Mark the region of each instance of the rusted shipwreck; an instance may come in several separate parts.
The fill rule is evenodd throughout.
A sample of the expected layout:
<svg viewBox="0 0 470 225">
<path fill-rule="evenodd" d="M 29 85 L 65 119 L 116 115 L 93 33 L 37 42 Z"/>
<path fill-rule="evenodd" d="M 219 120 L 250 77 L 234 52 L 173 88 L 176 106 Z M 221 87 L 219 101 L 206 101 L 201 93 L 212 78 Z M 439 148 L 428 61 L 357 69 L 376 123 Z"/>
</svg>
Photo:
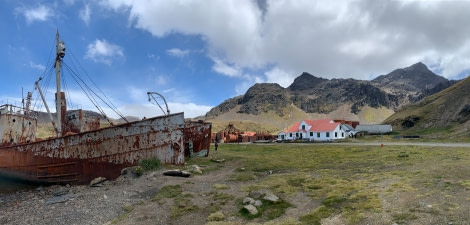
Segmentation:
<svg viewBox="0 0 470 225">
<path fill-rule="evenodd" d="M 55 137 L 42 140 L 36 137 L 38 121 L 38 113 L 30 109 L 32 94 L 28 93 L 21 106 L 17 106 L 8 102 L 0 106 L 0 134 L 2 138 L 0 145 L 0 176 L 32 182 L 47 183 L 68 183 L 75 184 L 86 183 L 97 177 L 105 177 L 109 179 L 115 179 L 120 175 L 123 168 L 138 165 L 140 161 L 144 159 L 157 158 L 161 163 L 180 165 L 185 163 L 185 157 L 197 155 L 202 156 L 208 156 L 211 138 L 211 123 L 200 121 L 185 121 L 183 113 L 170 114 L 168 109 L 164 115 L 110 126 L 105 128 L 100 128 L 100 117 L 87 115 L 86 111 L 79 110 L 67 111 L 64 93 L 57 84 L 56 101 L 56 119 L 50 113 L 39 86 L 35 83 L 45 104 L 56 133 Z M 62 60 L 65 54 L 65 46 L 57 34 L 56 56 L 54 68 L 56 69 L 56 80 L 60 82 L 60 71 Z"/>
</svg>

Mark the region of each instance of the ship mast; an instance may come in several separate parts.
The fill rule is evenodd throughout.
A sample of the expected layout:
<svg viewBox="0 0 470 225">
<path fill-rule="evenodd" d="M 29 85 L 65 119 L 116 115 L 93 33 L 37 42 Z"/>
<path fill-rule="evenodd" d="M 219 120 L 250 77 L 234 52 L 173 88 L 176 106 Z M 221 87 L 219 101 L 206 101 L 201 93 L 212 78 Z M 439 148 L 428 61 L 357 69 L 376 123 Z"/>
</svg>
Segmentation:
<svg viewBox="0 0 470 225">
<path fill-rule="evenodd" d="M 58 137 L 62 136 L 62 126 L 63 126 L 62 122 L 63 118 L 62 117 L 64 116 L 65 112 L 63 112 L 63 105 L 65 108 L 65 99 L 63 99 L 63 95 L 61 92 L 60 76 L 61 68 L 61 60 L 65 55 L 65 46 L 64 42 L 60 40 L 59 34 L 57 29 L 56 38 L 56 58 L 55 62 L 56 74 L 56 84 L 57 88 L 56 97 L 56 104 L 57 126 L 57 135 Z"/>
</svg>

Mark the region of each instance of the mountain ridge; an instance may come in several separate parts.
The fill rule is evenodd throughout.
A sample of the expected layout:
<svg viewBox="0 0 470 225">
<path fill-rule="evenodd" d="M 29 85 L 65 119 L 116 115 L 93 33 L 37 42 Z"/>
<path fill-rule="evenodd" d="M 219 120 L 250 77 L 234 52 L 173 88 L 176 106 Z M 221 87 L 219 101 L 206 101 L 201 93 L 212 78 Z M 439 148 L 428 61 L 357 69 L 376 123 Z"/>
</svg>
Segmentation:
<svg viewBox="0 0 470 225">
<path fill-rule="evenodd" d="M 387 74 L 379 76 L 372 80 L 357 80 L 352 78 L 342 79 L 328 79 L 314 76 L 305 71 L 295 79 L 286 89 L 275 83 L 258 83 L 249 88 L 245 94 L 226 100 L 219 105 L 211 109 L 203 118 L 210 120 L 216 120 L 220 118 L 230 120 L 222 115 L 230 114 L 232 118 L 255 120 L 252 116 L 270 115 L 272 121 L 278 120 L 282 121 L 308 119 L 315 119 L 333 117 L 350 120 L 358 120 L 362 123 L 380 123 L 406 105 L 418 102 L 422 99 L 454 85 L 458 81 L 451 81 L 430 71 L 425 64 L 419 62 L 408 67 L 394 70 Z M 293 118 L 293 111 L 298 111 L 298 117 Z M 383 114 L 370 117 L 371 114 Z"/>
</svg>

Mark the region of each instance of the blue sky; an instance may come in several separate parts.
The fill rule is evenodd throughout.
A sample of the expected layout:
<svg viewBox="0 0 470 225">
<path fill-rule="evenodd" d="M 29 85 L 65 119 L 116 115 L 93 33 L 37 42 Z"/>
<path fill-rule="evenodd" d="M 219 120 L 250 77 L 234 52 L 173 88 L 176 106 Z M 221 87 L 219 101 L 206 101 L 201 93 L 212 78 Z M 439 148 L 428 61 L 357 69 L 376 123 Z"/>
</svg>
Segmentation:
<svg viewBox="0 0 470 225">
<path fill-rule="evenodd" d="M 284 87 L 288 86 L 303 72 L 326 78 L 352 78 L 366 80 L 421 61 L 436 73 L 450 79 L 459 79 L 467 77 L 470 66 L 470 29 L 467 24 L 470 19 L 470 1 L 386 1 L 364 0 L 350 1 L 274 0 L 225 0 L 203 1 L 181 0 L 156 1 L 146 0 L 138 1 L 116 0 L 87 1 L 69 0 L 40 1 L 2 0 L 0 10 L 0 72 L 2 80 L 0 84 L 0 99 L 20 102 L 22 94 L 34 90 L 34 82 L 46 75 L 54 56 L 50 53 L 55 50 L 55 36 L 57 28 L 67 48 L 64 61 L 68 66 L 77 61 L 122 114 L 137 117 L 161 115 L 161 110 L 148 102 L 146 93 L 150 91 L 157 92 L 166 97 L 171 112 L 184 112 L 187 119 L 203 115 L 213 107 L 228 99 L 245 93 L 247 89 L 256 83 L 277 83 Z M 93 106 L 66 71 L 63 76 L 67 79 L 66 93 L 71 95 L 69 104 L 93 110 Z M 117 117 L 104 106 L 110 117 Z M 49 85 L 47 91 L 52 94 L 53 85 Z"/>
</svg>

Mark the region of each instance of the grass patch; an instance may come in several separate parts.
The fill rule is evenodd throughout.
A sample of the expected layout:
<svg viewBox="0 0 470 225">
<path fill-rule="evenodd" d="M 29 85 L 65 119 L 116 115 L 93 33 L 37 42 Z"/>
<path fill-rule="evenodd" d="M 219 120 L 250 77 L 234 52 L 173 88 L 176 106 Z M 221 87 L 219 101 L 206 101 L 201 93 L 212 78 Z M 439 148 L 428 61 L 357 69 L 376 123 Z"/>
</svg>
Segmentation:
<svg viewBox="0 0 470 225">
<path fill-rule="evenodd" d="M 381 213 L 386 213 L 396 224 L 419 223 L 430 221 L 428 217 L 452 218 L 466 218 L 468 210 L 467 202 L 470 198 L 468 191 L 470 187 L 470 152 L 467 147 L 412 146 L 402 145 L 359 145 L 313 144 L 284 144 L 224 144 L 223 150 L 217 152 L 217 157 L 237 163 L 238 167 L 230 176 L 230 180 L 242 183 L 240 191 L 246 192 L 268 190 L 273 193 L 282 194 L 287 199 L 301 195 L 309 199 L 316 208 L 307 210 L 306 214 L 292 220 L 290 224 L 319 224 L 323 218 L 337 217 L 345 224 L 374 224 L 370 217 L 382 217 Z M 228 190 L 226 185 L 216 184 L 211 187 L 215 191 L 208 194 L 213 198 L 210 208 L 211 214 L 226 209 L 224 205 L 231 204 L 233 197 L 218 190 Z M 266 208 L 257 215 L 244 215 L 240 211 L 240 216 L 248 220 L 256 218 L 257 223 L 263 224 L 287 211 Z M 224 163 L 211 162 L 209 158 L 198 158 L 198 164 L 218 168 Z M 420 202 L 434 206 L 432 208 L 420 207 L 408 203 Z M 238 209 L 244 206 L 237 199 Z M 435 199 L 436 195 L 449 197 Z M 444 201 L 452 201 L 452 206 Z M 383 205 L 383 202 L 394 203 Z M 226 216 L 231 214 L 224 211 Z M 460 220 L 454 222 L 465 223 Z M 246 224 L 246 220 L 239 224 Z M 394 141 L 390 138 L 386 141 Z"/>
<path fill-rule="evenodd" d="M 248 171 L 244 170 L 246 171 L 241 171 L 230 176 L 230 180 L 233 181 L 245 182 L 255 180 L 257 179 L 257 177 L 253 171 Z"/>
<path fill-rule="evenodd" d="M 152 201 L 158 201 L 164 198 L 173 199 L 174 203 L 171 207 L 171 213 L 170 217 L 175 218 L 179 217 L 189 212 L 198 211 L 199 207 L 193 204 L 189 198 L 194 197 L 189 193 L 183 193 L 181 185 L 169 185 L 161 188 Z"/>
<path fill-rule="evenodd" d="M 418 217 L 414 214 L 407 212 L 400 212 L 398 213 L 392 213 L 392 217 L 395 223 L 400 224 L 406 224 L 413 220 L 417 219 Z"/>
<path fill-rule="evenodd" d="M 224 184 L 214 184 L 213 187 L 215 189 L 221 190 L 230 189 L 230 187 L 228 185 Z"/>
<path fill-rule="evenodd" d="M 113 220 L 109 223 L 113 224 L 116 224 L 128 217 L 131 212 L 135 209 L 135 207 L 131 205 L 127 206 L 124 206 L 123 209 L 124 212 L 116 219 Z"/>
<path fill-rule="evenodd" d="M 153 157 L 149 159 L 144 159 L 140 161 L 140 167 L 145 171 L 151 171 L 159 169 L 161 167 L 161 163 L 159 159 L 155 157 Z"/>
<path fill-rule="evenodd" d="M 324 206 L 320 206 L 314 210 L 309 214 L 300 217 L 300 222 L 301 220 L 302 224 L 309 225 L 321 225 L 321 219 L 326 218 L 328 218 L 331 214 L 330 210 L 326 207 Z"/>
<path fill-rule="evenodd" d="M 183 196 L 173 199 L 175 204 L 171 207 L 171 213 L 170 217 L 173 218 L 177 218 L 185 214 L 190 212 L 194 212 L 199 210 L 199 207 L 191 203 L 190 199 L 186 198 Z"/>
<path fill-rule="evenodd" d="M 257 207 L 258 211 L 258 213 L 253 215 L 248 212 L 249 211 L 242 207 L 244 206 L 240 199 L 239 204 L 240 208 L 239 212 L 242 217 L 249 220 L 256 218 L 260 218 L 264 220 L 272 220 L 277 218 L 283 215 L 287 208 L 294 206 L 282 199 L 277 200 L 279 201 L 274 202 L 262 199 L 261 198 L 262 205 L 259 207 Z"/>
<path fill-rule="evenodd" d="M 152 200 L 153 201 L 159 201 L 160 199 L 167 198 L 174 198 L 180 196 L 181 196 L 182 191 L 182 187 L 179 185 L 169 185 L 161 188 L 156 195 Z"/>
</svg>

